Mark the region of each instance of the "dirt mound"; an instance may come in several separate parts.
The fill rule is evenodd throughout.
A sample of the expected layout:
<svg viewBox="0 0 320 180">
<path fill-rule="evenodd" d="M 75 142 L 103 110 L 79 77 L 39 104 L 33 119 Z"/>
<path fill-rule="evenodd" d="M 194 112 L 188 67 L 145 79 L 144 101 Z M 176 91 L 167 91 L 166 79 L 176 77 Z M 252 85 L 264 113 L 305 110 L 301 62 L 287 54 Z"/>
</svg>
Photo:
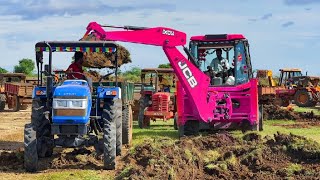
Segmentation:
<svg viewBox="0 0 320 180">
<path fill-rule="evenodd" d="M 279 120 L 280 119 L 295 120 L 300 119 L 300 118 L 299 114 L 280 107 L 279 106 L 271 105 L 264 105 L 263 109 L 263 113 L 264 119 L 268 119 L 270 120 L 275 119 Z"/>
<path fill-rule="evenodd" d="M 21 170 L 23 167 L 23 152 L 22 150 L 18 150 L 16 151 L 0 151 L 0 172 L 2 171 L 17 170 Z"/>
<path fill-rule="evenodd" d="M 113 68 L 115 67 L 115 57 L 113 54 L 109 53 L 104 53 L 94 52 L 92 53 L 86 53 L 85 55 L 85 59 L 83 65 L 83 66 L 91 68 L 102 68 L 106 67 Z M 123 65 L 121 64 L 126 64 L 131 62 L 130 54 L 128 50 L 124 47 L 120 45 L 118 45 L 117 53 L 118 65 L 119 66 Z M 90 34 L 88 37 L 80 39 L 80 41 L 85 41 L 83 40 L 90 41 L 96 41 L 100 40 L 94 35 L 96 34 Z"/>
<path fill-rule="evenodd" d="M 294 112 L 293 109 L 295 108 L 286 109 L 288 108 L 282 108 L 278 106 L 272 105 L 264 105 L 263 108 L 263 115 L 265 120 L 269 119 L 270 120 L 274 119 L 279 120 L 294 120 L 305 121 L 303 120 L 312 121 L 320 121 L 320 116 L 315 115 L 313 111 L 309 112 Z"/>
<path fill-rule="evenodd" d="M 82 148 L 80 149 L 75 149 L 69 152 L 58 153 L 57 155 L 52 158 L 54 159 L 50 159 L 49 168 L 56 169 L 77 168 L 86 168 L 101 169 L 103 168 L 103 164 L 102 157 L 97 155 L 94 150 L 93 148 Z"/>
<path fill-rule="evenodd" d="M 319 157 L 320 148 L 319 144 L 301 137 L 292 135 L 276 134 L 274 138 L 268 137 L 261 139 L 260 136 L 254 133 L 248 134 L 241 139 L 234 137 L 226 133 L 201 137 L 184 138 L 175 142 L 171 140 L 165 139 L 160 142 L 147 141 L 141 145 L 134 148 L 123 158 L 124 162 L 131 165 L 123 169 L 118 178 L 141 179 L 264 179 L 268 178 L 275 179 L 282 179 L 292 177 L 299 179 L 312 179 L 320 176 L 319 170 L 320 156 Z M 303 143 L 308 144 L 303 147 Z"/>
</svg>

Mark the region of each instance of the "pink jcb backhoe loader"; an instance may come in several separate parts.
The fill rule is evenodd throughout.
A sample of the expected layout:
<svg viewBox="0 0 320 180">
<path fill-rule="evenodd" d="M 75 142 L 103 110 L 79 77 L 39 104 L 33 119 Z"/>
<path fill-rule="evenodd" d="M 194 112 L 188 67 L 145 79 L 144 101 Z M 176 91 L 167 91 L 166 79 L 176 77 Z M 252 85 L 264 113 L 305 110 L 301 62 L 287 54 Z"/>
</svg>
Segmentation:
<svg viewBox="0 0 320 180">
<path fill-rule="evenodd" d="M 258 107 L 257 80 L 253 78 L 249 48 L 249 44 L 246 38 L 240 34 L 216 34 L 190 37 L 189 48 L 184 47 L 187 41 L 185 33 L 170 28 L 162 27 L 156 27 L 152 28 L 131 26 L 120 26 L 101 25 L 95 22 L 89 22 L 85 36 L 88 36 L 91 32 L 100 39 L 105 40 L 117 41 L 159 46 L 162 48 L 179 80 L 177 98 L 178 115 L 175 119 L 177 123 L 180 136 L 197 134 L 199 131 L 209 129 L 230 129 L 253 130 L 262 130 L 262 114 L 262 107 Z M 125 29 L 118 31 L 105 31 L 105 27 Z M 187 55 L 187 58 L 176 48 L 181 45 Z M 218 50 L 223 57 L 218 56 Z"/>
</svg>

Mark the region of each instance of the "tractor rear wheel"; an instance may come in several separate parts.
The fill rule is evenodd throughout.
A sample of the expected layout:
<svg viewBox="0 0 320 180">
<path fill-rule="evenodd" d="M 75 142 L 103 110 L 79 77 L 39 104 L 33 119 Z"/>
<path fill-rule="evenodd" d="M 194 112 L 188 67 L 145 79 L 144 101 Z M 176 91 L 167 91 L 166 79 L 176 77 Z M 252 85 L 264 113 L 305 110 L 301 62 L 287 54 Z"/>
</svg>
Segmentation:
<svg viewBox="0 0 320 180">
<path fill-rule="evenodd" d="M 34 124 L 36 132 L 37 138 L 37 148 L 38 156 L 41 157 L 49 157 L 52 155 L 54 146 L 53 138 L 54 139 L 53 135 L 51 135 L 51 126 L 50 121 L 46 115 L 45 114 L 45 101 L 44 101 L 39 98 L 35 98 L 37 99 L 33 99 L 32 104 L 31 123 Z"/>
<path fill-rule="evenodd" d="M 5 94 L 0 94 L 0 109 L 2 112 L 5 108 L 6 102 L 6 98 Z"/>
<path fill-rule="evenodd" d="M 140 128 L 145 128 L 146 125 L 145 120 L 144 111 L 147 106 L 148 106 L 149 98 L 147 97 L 141 97 L 139 101 L 139 107 L 140 105 L 138 119 L 138 124 Z"/>
<path fill-rule="evenodd" d="M 37 145 L 37 141 L 35 127 L 32 123 L 25 125 L 24 134 L 24 166 L 27 172 L 33 172 L 37 171 L 38 167 L 38 160 Z"/>
<path fill-rule="evenodd" d="M 294 101 L 297 106 L 302 107 L 312 107 L 314 103 L 313 96 L 312 98 L 312 93 L 305 90 L 300 90 L 296 92 L 294 97 Z"/>
<path fill-rule="evenodd" d="M 112 170 L 115 169 L 115 160 L 117 152 L 117 121 L 122 121 L 122 103 L 121 99 L 114 99 L 105 102 L 104 107 L 102 114 L 102 117 L 104 122 L 104 126 L 103 130 L 104 132 L 103 136 L 104 156 L 104 168 L 108 170 Z"/>
<path fill-rule="evenodd" d="M 133 117 L 131 105 L 127 105 L 123 111 L 122 118 L 122 143 L 124 144 L 131 145 L 132 143 L 132 135 L 133 121 Z"/>
</svg>

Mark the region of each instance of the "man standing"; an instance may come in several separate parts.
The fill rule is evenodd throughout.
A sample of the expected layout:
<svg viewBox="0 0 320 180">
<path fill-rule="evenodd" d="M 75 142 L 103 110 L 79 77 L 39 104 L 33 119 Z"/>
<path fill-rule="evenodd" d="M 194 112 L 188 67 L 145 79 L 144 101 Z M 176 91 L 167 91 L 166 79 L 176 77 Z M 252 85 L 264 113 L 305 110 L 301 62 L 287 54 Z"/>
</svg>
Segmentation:
<svg viewBox="0 0 320 180">
<path fill-rule="evenodd" d="M 83 72 L 82 65 L 84 60 L 83 59 L 83 52 L 75 52 L 74 59 L 75 57 L 75 61 L 70 65 L 66 71 L 69 72 L 68 76 L 67 74 L 67 76 L 68 79 L 82 79 L 84 78 L 83 75 L 79 74 L 78 73 L 84 73 Z M 70 72 L 79 72 L 77 73 L 71 73 Z"/>
</svg>

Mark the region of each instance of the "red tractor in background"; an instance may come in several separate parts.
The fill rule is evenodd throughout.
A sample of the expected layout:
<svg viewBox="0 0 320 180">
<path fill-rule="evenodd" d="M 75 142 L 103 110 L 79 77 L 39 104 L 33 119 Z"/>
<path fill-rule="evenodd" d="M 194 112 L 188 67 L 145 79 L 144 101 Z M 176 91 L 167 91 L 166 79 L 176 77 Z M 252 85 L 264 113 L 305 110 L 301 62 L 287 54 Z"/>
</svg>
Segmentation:
<svg viewBox="0 0 320 180">
<path fill-rule="evenodd" d="M 141 97 L 139 101 L 139 113 L 138 120 L 140 128 L 144 128 L 150 126 L 150 120 L 156 121 L 156 119 L 161 119 L 165 121 L 171 118 L 173 118 L 177 110 L 176 105 L 176 90 L 175 90 L 177 79 L 174 73 L 174 70 L 170 68 L 150 68 L 146 69 L 141 69 Z"/>
</svg>

